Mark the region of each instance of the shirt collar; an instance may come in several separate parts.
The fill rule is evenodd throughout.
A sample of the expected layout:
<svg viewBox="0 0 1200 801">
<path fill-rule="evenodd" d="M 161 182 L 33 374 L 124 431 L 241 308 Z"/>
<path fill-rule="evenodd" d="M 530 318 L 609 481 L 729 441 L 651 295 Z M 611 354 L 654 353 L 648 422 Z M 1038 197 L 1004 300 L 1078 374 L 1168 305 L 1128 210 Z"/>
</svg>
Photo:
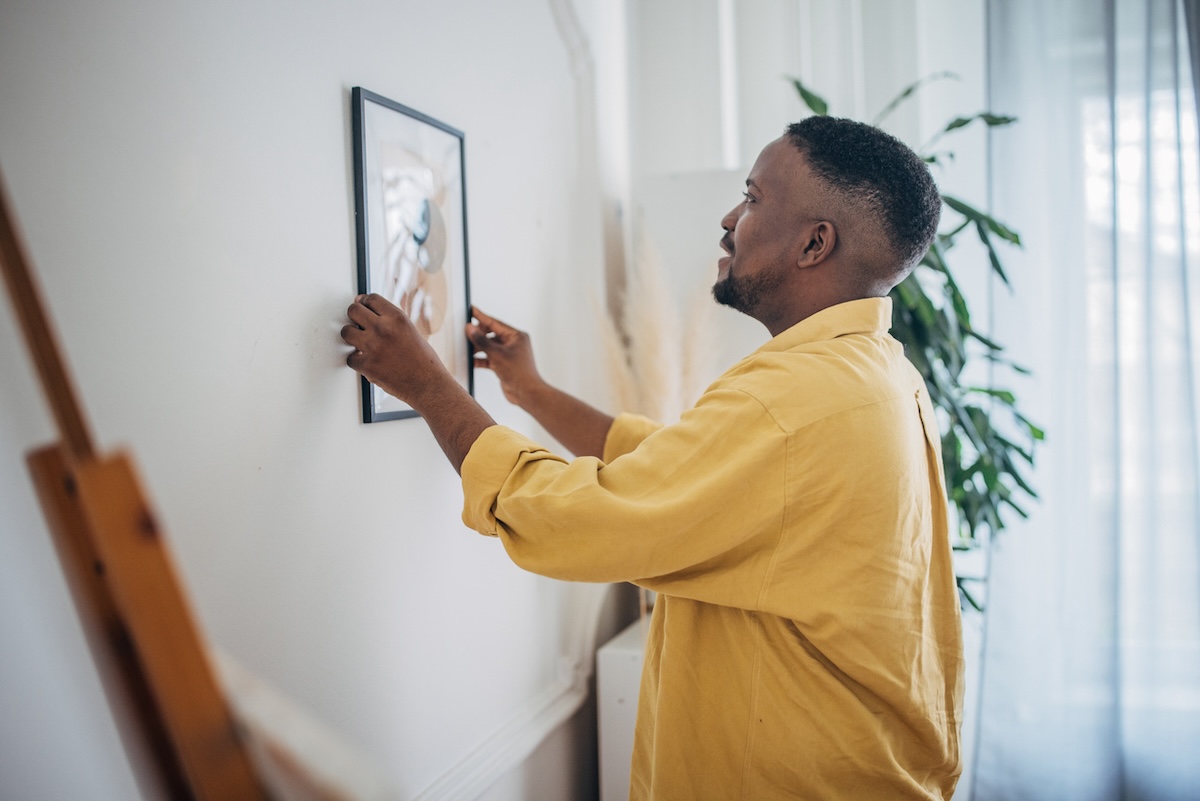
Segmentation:
<svg viewBox="0 0 1200 801">
<path fill-rule="evenodd" d="M 892 300 L 889 296 L 854 300 L 828 307 L 812 315 L 779 334 L 760 347 L 757 352 L 776 352 L 789 350 L 812 342 L 825 341 L 852 334 L 885 334 L 891 327 Z"/>
</svg>

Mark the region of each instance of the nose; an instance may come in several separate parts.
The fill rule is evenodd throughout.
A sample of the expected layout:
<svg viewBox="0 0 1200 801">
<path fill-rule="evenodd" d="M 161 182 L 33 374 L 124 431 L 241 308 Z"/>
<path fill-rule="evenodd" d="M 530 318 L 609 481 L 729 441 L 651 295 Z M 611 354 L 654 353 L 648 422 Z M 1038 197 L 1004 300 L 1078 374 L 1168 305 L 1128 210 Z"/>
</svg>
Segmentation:
<svg viewBox="0 0 1200 801">
<path fill-rule="evenodd" d="M 724 230 L 732 232 L 736 226 L 738 217 L 738 213 L 741 208 L 741 204 L 740 204 L 729 211 L 721 220 L 721 226 Z"/>
</svg>

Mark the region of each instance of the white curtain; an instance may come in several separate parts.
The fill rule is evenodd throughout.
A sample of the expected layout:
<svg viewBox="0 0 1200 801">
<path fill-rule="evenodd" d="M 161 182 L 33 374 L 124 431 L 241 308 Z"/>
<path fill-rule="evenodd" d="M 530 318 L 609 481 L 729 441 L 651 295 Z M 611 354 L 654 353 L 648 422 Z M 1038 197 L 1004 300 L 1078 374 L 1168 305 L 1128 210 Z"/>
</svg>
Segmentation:
<svg viewBox="0 0 1200 801">
<path fill-rule="evenodd" d="M 1009 382 L 1047 433 L 1034 477 L 1043 498 L 993 542 L 976 764 L 971 796 L 977 801 L 1008 800 L 1200 799 L 1200 444 L 1197 433 L 1200 363 L 1200 156 L 1188 21 L 1196 27 L 1196 4 L 1167 0 L 990 0 L 989 13 L 990 109 L 1019 116 L 1018 124 L 994 133 L 992 155 L 993 212 L 1023 234 L 1026 247 L 1008 258 L 1014 289 L 994 288 L 994 333 L 1035 375 Z"/>
</svg>

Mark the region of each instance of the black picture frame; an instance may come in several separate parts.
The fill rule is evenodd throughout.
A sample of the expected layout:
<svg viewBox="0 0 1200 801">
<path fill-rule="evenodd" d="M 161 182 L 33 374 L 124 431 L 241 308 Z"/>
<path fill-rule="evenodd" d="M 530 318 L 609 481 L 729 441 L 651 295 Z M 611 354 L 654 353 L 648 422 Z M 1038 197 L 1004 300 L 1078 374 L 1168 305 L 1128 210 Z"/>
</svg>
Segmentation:
<svg viewBox="0 0 1200 801">
<path fill-rule="evenodd" d="M 358 277 L 358 294 L 377 293 L 404 309 L 437 351 L 448 368 L 470 394 L 474 395 L 473 354 L 463 328 L 471 318 L 465 172 L 465 138 L 463 132 L 427 115 L 361 87 L 354 87 L 351 91 Z M 361 383 L 361 411 L 363 424 L 420 416 L 414 409 L 362 378 Z"/>
</svg>

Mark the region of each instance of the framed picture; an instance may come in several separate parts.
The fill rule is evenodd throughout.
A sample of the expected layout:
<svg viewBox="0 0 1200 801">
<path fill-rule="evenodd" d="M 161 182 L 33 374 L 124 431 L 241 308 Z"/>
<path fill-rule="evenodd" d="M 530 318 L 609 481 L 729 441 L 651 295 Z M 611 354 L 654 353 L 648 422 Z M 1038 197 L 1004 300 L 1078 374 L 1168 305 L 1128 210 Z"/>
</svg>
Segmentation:
<svg viewBox="0 0 1200 801">
<path fill-rule="evenodd" d="M 463 330 L 470 316 L 463 133 L 437 120 L 357 86 L 352 91 L 358 274 L 358 292 L 379 294 L 403 309 L 462 385 L 473 394 L 472 354 Z M 368 423 L 418 416 L 412 408 L 362 378 L 362 421 Z"/>
</svg>

